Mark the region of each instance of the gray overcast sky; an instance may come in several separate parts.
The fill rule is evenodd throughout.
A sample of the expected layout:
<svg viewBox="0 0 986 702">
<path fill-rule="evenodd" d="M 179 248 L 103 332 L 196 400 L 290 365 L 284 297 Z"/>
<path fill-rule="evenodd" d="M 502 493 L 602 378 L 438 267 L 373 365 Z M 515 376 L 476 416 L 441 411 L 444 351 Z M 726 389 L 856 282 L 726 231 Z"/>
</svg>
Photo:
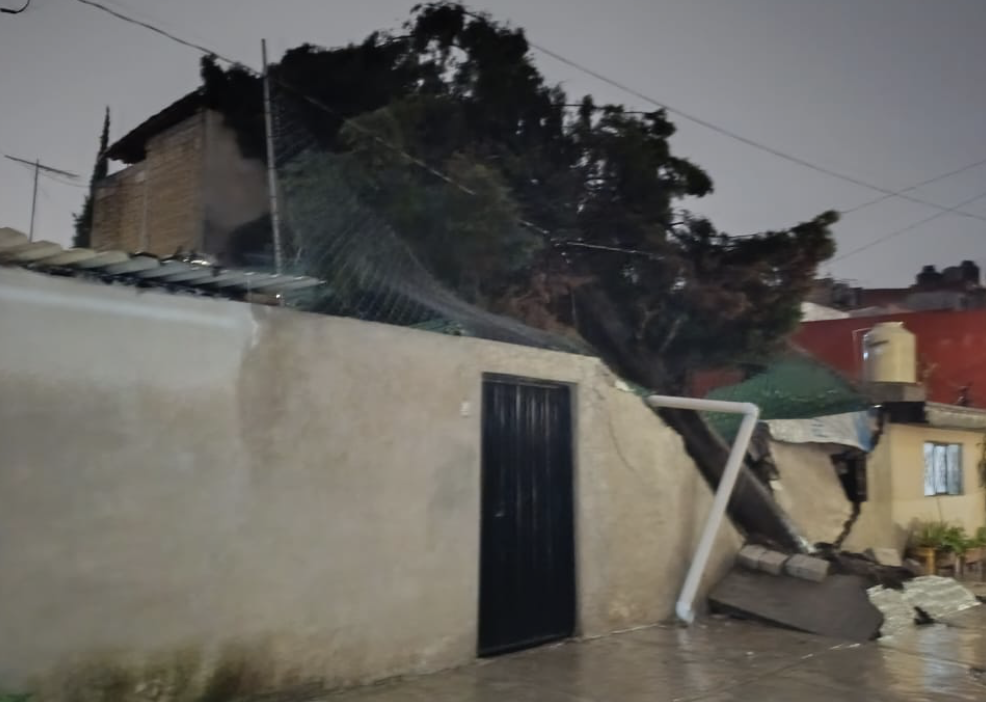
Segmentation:
<svg viewBox="0 0 986 702">
<path fill-rule="evenodd" d="M 979 0 L 484 0 L 471 5 L 526 29 L 531 39 L 678 108 L 818 164 L 896 191 L 986 157 L 986 40 L 986 2 Z M 111 106 L 114 139 L 197 84 L 199 55 L 188 49 L 72 0 L 37 0 L 21 15 L 0 15 L 0 151 L 45 162 L 90 177 L 104 105 Z M 266 36 L 274 56 L 305 41 L 331 46 L 362 39 L 372 30 L 397 27 L 416 0 L 106 0 L 104 4 L 258 67 L 260 39 Z M 690 205 L 732 234 L 785 227 L 826 210 L 848 208 L 880 195 L 779 159 L 677 118 L 680 130 L 673 142 L 677 152 L 707 168 L 716 183 L 716 194 Z M 946 265 L 968 258 L 986 265 L 986 221 L 949 215 L 829 267 L 825 271 L 869 285 L 907 284 L 922 263 Z M 846 217 L 836 230 L 843 253 L 935 213 L 931 208 L 895 198 Z M 79 209 L 85 190 L 42 179 L 36 237 L 67 243 L 72 235 L 71 213 Z M 29 170 L 0 159 L 0 225 L 28 229 L 31 188 Z M 637 100 L 540 54 L 536 61 L 550 80 L 563 83 L 569 94 L 644 106 Z M 913 194 L 949 207 L 986 191 L 986 165 L 919 190 Z M 986 197 L 966 209 L 986 217 Z M 3 7 L 20 6 L 22 0 L 0 0 Z"/>
</svg>

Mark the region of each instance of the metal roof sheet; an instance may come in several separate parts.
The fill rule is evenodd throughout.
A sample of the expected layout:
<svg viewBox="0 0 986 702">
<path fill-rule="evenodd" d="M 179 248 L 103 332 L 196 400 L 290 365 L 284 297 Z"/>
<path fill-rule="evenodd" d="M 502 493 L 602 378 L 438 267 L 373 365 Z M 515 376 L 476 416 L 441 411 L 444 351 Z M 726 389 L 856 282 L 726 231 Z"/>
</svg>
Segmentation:
<svg viewBox="0 0 986 702">
<path fill-rule="evenodd" d="M 168 258 L 162 259 L 146 253 L 129 253 L 117 250 L 97 251 L 81 248 L 66 249 L 56 243 L 44 241 L 31 242 L 25 234 L 10 228 L 0 228 L 0 265 L 15 266 L 52 274 L 97 278 L 104 281 L 160 288 L 173 291 L 182 289 L 222 297 L 238 297 L 256 291 L 268 296 L 286 294 L 316 287 L 322 283 L 318 278 L 223 268 L 206 262 Z"/>
</svg>

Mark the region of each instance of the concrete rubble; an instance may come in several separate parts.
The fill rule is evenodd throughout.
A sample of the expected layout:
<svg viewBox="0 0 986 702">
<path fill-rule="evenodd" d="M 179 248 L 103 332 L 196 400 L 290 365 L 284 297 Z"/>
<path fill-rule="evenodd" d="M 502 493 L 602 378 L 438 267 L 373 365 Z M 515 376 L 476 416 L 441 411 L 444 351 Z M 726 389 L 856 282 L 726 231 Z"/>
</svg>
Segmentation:
<svg viewBox="0 0 986 702">
<path fill-rule="evenodd" d="M 886 588 L 879 586 L 874 586 L 868 590 L 868 595 L 871 602 L 883 615 L 883 623 L 880 629 L 880 636 L 885 637 L 892 636 L 900 632 L 912 629 L 915 625 L 917 614 L 913 606 L 905 599 L 903 591 Z"/>
<path fill-rule="evenodd" d="M 830 563 L 825 560 L 801 554 L 796 554 L 787 559 L 784 568 L 785 573 L 794 577 L 815 582 L 821 582 L 827 577 L 830 567 Z"/>
<path fill-rule="evenodd" d="M 747 545 L 738 553 L 738 564 L 750 570 L 760 571 L 777 576 L 786 574 L 795 577 L 816 582 L 823 581 L 828 574 L 830 565 L 826 560 L 802 554 L 789 555 L 757 545 Z"/>
<path fill-rule="evenodd" d="M 868 581 L 858 576 L 836 574 L 827 576 L 820 582 L 743 568 L 734 568 L 710 593 L 709 602 L 713 611 L 778 626 L 840 639 L 861 642 L 876 638 L 884 618 L 867 596 Z"/>
<path fill-rule="evenodd" d="M 935 576 L 922 576 L 906 582 L 901 590 L 897 590 L 876 586 L 867 590 L 870 600 L 884 616 L 884 623 L 881 629 L 881 636 L 886 637 L 896 635 L 914 627 L 916 623 L 947 622 L 949 618 L 959 613 L 982 605 L 976 596 L 960 583 L 950 578 Z"/>
<path fill-rule="evenodd" d="M 896 553 L 883 549 L 866 554 L 828 553 L 828 559 L 800 554 L 788 555 L 757 545 L 746 545 L 739 553 L 736 568 L 710 592 L 709 601 L 713 611 L 813 633 L 859 641 L 889 636 L 914 628 L 916 623 L 942 622 L 951 616 L 980 604 L 975 594 L 953 579 L 934 576 L 915 577 Z"/>
</svg>

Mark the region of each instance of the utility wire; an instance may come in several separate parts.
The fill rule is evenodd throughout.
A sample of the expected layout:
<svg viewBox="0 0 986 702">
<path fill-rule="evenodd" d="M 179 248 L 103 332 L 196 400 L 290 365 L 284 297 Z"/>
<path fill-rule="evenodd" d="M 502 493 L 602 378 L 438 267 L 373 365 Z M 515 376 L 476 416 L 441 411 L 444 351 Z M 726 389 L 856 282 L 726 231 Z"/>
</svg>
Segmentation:
<svg viewBox="0 0 986 702">
<path fill-rule="evenodd" d="M 455 180 L 370 130 L 347 118 L 342 113 L 319 100 L 290 85 L 271 77 L 270 82 L 296 95 L 310 104 L 346 121 L 349 126 L 400 154 L 406 159 L 444 181 L 470 195 L 476 195 L 473 190 Z M 81 3 L 101 10 L 123 21 L 145 28 L 171 40 L 247 72 L 256 77 L 263 78 L 263 73 L 242 62 L 225 56 L 202 45 L 194 43 L 144 21 L 135 19 L 93 0 L 76 0 Z"/>
<path fill-rule="evenodd" d="M 985 160 L 927 180 L 899 191 L 888 190 L 825 168 L 752 140 L 660 102 L 542 46 L 528 41 L 530 46 L 562 62 L 671 113 L 747 144 L 803 166 L 862 187 L 884 193 L 881 197 L 851 208 L 842 213 L 854 212 L 890 198 L 898 197 L 939 209 L 937 213 L 836 258 L 832 262 L 844 259 L 905 233 L 947 214 L 956 214 L 986 221 L 986 217 L 963 212 L 960 208 L 986 197 L 986 193 L 952 207 L 946 207 L 905 195 L 910 191 L 933 182 L 967 171 L 984 164 Z M 467 194 L 475 195 L 473 190 L 368 129 L 349 119 L 333 108 L 282 81 L 271 79 L 272 83 L 297 95 L 314 106 L 338 117 L 342 117 L 350 126 L 452 186 Z M 135 19 L 94 0 L 76 0 L 81 3 L 103 11 L 125 22 L 142 27 L 182 45 L 258 76 L 260 72 L 242 62 L 222 55 L 203 45 L 186 40 L 149 23 Z M 581 242 L 556 240 L 547 229 L 521 218 L 520 224 L 547 237 L 555 245 L 598 249 L 653 256 L 647 252 L 611 247 L 591 246 Z"/>
<path fill-rule="evenodd" d="M 39 175 L 59 184 L 72 187 L 89 189 L 89 185 L 78 182 L 78 176 L 58 169 L 55 169 L 4 154 L 4 156 L 26 170 L 33 172 L 37 166 Z"/>
<path fill-rule="evenodd" d="M 297 88 L 271 77 L 270 82 L 285 90 L 293 93 L 310 104 L 326 112 L 342 119 L 352 128 L 398 154 L 411 163 L 419 167 L 453 187 L 469 195 L 476 195 L 475 191 L 381 136 L 375 132 L 348 118 L 337 110 Z M 81 3 L 103 11 L 123 21 L 145 28 L 182 45 L 213 57 L 235 67 L 239 68 L 255 76 L 262 77 L 262 73 L 242 62 L 222 55 L 204 46 L 184 39 L 149 23 L 135 19 L 93 0 L 76 0 Z M 520 224 L 540 234 L 550 237 L 550 232 L 530 221 L 519 219 Z"/>
<path fill-rule="evenodd" d="M 147 22 L 142 21 L 126 15 L 112 8 L 93 0 L 77 0 L 77 2 L 93 7 L 111 15 L 121 20 L 144 28 L 180 44 L 198 51 L 205 54 L 212 55 L 234 65 L 243 66 L 240 62 L 225 58 L 203 46 L 184 39 L 157 27 Z"/>
<path fill-rule="evenodd" d="M 884 243 L 889 240 L 919 228 L 948 214 L 953 211 L 958 211 L 960 208 L 965 207 L 975 202 L 986 198 L 986 191 L 972 198 L 966 200 L 958 204 L 953 207 L 936 213 L 923 219 L 889 233 L 871 242 L 832 259 L 827 263 L 834 263 L 845 259 Z"/>
<path fill-rule="evenodd" d="M 580 71 L 600 81 L 686 120 L 756 149 L 822 174 L 880 193 L 887 198 L 899 198 L 934 208 L 943 213 L 953 214 L 985 221 L 986 217 L 939 205 L 907 194 L 912 188 L 896 191 L 885 188 L 855 177 L 817 164 L 745 136 L 651 97 L 619 81 L 598 72 L 576 61 L 528 39 L 528 44 L 533 48 L 568 66 Z M 468 13 L 475 18 L 480 15 Z"/>
<path fill-rule="evenodd" d="M 841 214 L 849 214 L 857 212 L 876 204 L 880 203 L 898 195 L 916 190 L 920 188 L 934 183 L 977 168 L 986 165 L 986 158 L 962 167 L 925 180 L 899 191 L 896 191 L 894 195 L 887 194 L 852 207 L 840 211 Z"/>
</svg>

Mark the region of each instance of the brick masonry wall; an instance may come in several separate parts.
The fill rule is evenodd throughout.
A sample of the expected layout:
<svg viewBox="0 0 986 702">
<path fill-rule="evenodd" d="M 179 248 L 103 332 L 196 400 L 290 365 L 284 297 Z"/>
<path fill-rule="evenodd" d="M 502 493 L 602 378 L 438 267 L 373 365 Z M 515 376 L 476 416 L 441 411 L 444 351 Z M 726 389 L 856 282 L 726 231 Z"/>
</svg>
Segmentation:
<svg viewBox="0 0 986 702">
<path fill-rule="evenodd" d="M 93 249 L 143 250 L 159 255 L 170 255 L 180 248 L 186 250 L 201 249 L 203 225 L 203 196 L 205 129 L 204 115 L 200 113 L 155 136 L 147 144 L 147 159 L 113 175 L 98 187 L 94 210 Z"/>
<path fill-rule="evenodd" d="M 146 163 L 141 163 L 114 174 L 96 188 L 93 219 L 92 247 L 100 250 L 117 249 L 132 251 L 142 248 L 140 240 L 143 223 L 144 202 L 146 171 Z"/>
</svg>

